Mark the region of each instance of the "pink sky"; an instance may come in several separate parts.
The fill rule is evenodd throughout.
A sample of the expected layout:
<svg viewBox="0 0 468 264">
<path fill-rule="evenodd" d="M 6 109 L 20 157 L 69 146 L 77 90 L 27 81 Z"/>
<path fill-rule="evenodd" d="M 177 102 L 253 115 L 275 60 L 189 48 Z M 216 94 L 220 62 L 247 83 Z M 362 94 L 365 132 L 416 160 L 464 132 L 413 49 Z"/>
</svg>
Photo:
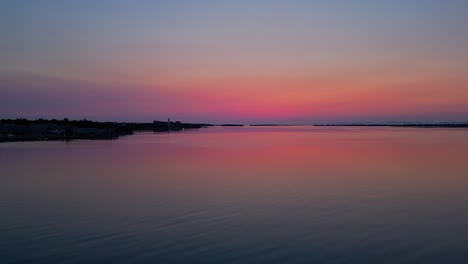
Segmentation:
<svg viewBox="0 0 468 264">
<path fill-rule="evenodd" d="M 191 5 L 176 2 L 133 3 L 120 2 L 109 5 L 91 2 L 59 5 L 51 2 L 41 5 L 33 3 L 8 3 L 0 11 L 0 36 L 0 118 L 83 118 L 105 120 L 148 121 L 170 117 L 184 121 L 226 123 L 281 123 L 304 124 L 320 122 L 377 122 L 406 121 L 433 122 L 468 122 L 468 5 L 461 3 L 400 1 L 390 4 L 364 0 L 346 5 L 337 0 L 266 4 L 261 1 L 216 2 L 204 1 Z"/>
</svg>

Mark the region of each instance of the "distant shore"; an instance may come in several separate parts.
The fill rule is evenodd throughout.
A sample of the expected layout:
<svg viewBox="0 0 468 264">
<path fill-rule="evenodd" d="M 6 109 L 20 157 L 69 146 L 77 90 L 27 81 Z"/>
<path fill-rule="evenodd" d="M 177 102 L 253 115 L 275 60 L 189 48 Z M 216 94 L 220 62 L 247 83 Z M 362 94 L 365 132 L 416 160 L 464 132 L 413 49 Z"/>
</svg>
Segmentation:
<svg viewBox="0 0 468 264">
<path fill-rule="evenodd" d="M 155 121 L 151 123 L 117 122 L 99 122 L 87 120 L 69 120 L 65 118 L 64 120 L 50 119 L 52 120 L 42 119 L 31 120 L 25 119 L 6 119 L 0 120 L 0 142 L 37 141 L 68 140 L 73 140 L 84 139 L 91 140 L 96 139 L 100 140 L 109 139 L 115 139 L 121 136 L 130 135 L 137 131 L 170 132 L 181 131 L 187 129 L 197 129 L 214 125 L 209 124 L 193 123 L 183 123 L 179 121 Z"/>
<path fill-rule="evenodd" d="M 224 124 L 216 125 L 204 123 L 183 123 L 179 121 L 154 121 L 150 123 L 122 122 L 99 122 L 87 120 L 69 120 L 65 118 L 64 120 L 50 119 L 38 119 L 34 120 L 22 119 L 4 119 L 0 120 L 0 142 L 37 141 L 70 140 L 81 140 L 79 139 L 94 140 L 116 139 L 122 136 L 129 135 L 139 131 L 168 132 L 176 132 L 188 129 L 197 129 L 214 126 L 233 127 L 243 127 L 243 124 Z M 361 123 L 335 124 L 325 124 L 303 125 L 301 126 L 332 127 L 386 127 L 431 128 L 468 128 L 468 123 L 404 123 L 398 124 L 388 123 L 369 123 L 371 124 Z M 251 124 L 250 127 L 283 126 L 297 126 L 290 124 Z"/>
<path fill-rule="evenodd" d="M 313 126 L 335 126 L 333 127 L 339 126 L 344 127 L 342 126 L 351 127 L 405 127 L 426 128 L 468 128 L 468 123 L 441 123 L 431 124 L 425 123 L 422 123 L 418 124 L 316 124 Z"/>
<path fill-rule="evenodd" d="M 417 123 L 413 124 L 407 123 L 403 124 L 381 123 L 377 124 L 373 123 L 367 124 L 357 123 L 339 124 L 335 124 L 314 124 L 310 125 L 306 124 L 254 124 L 248 125 L 254 127 L 264 127 L 271 126 L 269 127 L 278 126 L 307 126 L 326 127 L 330 126 L 331 127 L 410 127 L 431 128 L 468 128 L 468 123 L 438 123 L 434 124 L 424 123 Z"/>
</svg>

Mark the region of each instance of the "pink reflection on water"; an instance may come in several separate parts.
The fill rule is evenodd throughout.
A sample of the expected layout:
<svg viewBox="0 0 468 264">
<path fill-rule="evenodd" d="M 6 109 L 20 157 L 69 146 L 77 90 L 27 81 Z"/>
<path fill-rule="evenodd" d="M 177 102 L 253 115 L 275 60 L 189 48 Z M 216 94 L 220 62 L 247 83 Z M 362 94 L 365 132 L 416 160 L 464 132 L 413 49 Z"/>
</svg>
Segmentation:
<svg viewBox="0 0 468 264">
<path fill-rule="evenodd" d="M 468 141 L 464 130 L 425 129 L 414 129 L 410 128 L 394 129 L 371 128 L 324 130 L 313 128 L 289 128 L 266 128 L 262 129 L 236 128 L 228 129 L 210 128 L 205 131 L 174 134 L 140 134 L 115 144 L 115 151 L 107 158 L 116 160 L 141 176 L 145 174 L 145 179 L 157 179 L 168 184 L 188 184 L 210 186 L 217 184 L 230 184 L 236 186 L 274 184 L 308 184 L 318 184 L 357 185 L 361 184 L 406 185 L 466 184 L 468 167 L 466 160 L 468 156 Z"/>
<path fill-rule="evenodd" d="M 395 186 L 437 186 L 441 185 L 466 186 L 468 175 L 468 139 L 466 130 L 441 129 L 385 128 L 339 128 L 291 127 L 244 128 L 211 128 L 181 133 L 164 134 L 142 133 L 112 141 L 96 141 L 17 143 L 3 145 L 0 154 L 5 162 L 9 160 L 20 167 L 20 162 L 29 166 L 16 171 L 9 166 L 3 166 L 13 174 L 40 173 L 45 177 L 35 177 L 38 181 L 63 180 L 78 182 L 87 180 L 91 181 L 108 180 L 113 184 L 145 189 L 162 184 L 168 188 L 179 185 L 210 189 L 228 185 L 232 188 L 252 188 L 266 186 L 295 186 L 299 188 L 306 186 L 313 188 L 332 185 L 345 187 L 366 185 Z"/>
</svg>

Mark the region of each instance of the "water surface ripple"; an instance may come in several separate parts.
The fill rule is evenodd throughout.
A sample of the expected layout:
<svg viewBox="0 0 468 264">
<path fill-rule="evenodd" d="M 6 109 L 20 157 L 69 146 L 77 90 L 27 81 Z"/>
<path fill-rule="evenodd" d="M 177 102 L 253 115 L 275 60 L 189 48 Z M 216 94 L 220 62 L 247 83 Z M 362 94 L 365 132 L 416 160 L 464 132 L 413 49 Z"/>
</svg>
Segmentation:
<svg viewBox="0 0 468 264">
<path fill-rule="evenodd" d="M 317 127 L 214 127 L 179 133 L 141 133 L 111 141 L 21 142 L 0 144 L 0 263 L 468 263 L 468 211 L 464 209 L 468 203 L 468 130 L 456 129 Z"/>
</svg>

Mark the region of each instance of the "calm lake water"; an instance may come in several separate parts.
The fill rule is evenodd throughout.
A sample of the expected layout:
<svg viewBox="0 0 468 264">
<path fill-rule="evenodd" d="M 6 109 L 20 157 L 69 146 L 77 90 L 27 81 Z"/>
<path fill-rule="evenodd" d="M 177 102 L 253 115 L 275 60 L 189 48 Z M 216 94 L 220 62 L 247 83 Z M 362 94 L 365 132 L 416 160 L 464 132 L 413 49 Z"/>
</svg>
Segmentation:
<svg viewBox="0 0 468 264">
<path fill-rule="evenodd" d="M 179 133 L 141 133 L 110 141 L 30 142 L 0 144 L 0 263 L 406 263 L 468 263 L 468 130 L 457 129 L 317 127 L 217 127 Z"/>
</svg>

